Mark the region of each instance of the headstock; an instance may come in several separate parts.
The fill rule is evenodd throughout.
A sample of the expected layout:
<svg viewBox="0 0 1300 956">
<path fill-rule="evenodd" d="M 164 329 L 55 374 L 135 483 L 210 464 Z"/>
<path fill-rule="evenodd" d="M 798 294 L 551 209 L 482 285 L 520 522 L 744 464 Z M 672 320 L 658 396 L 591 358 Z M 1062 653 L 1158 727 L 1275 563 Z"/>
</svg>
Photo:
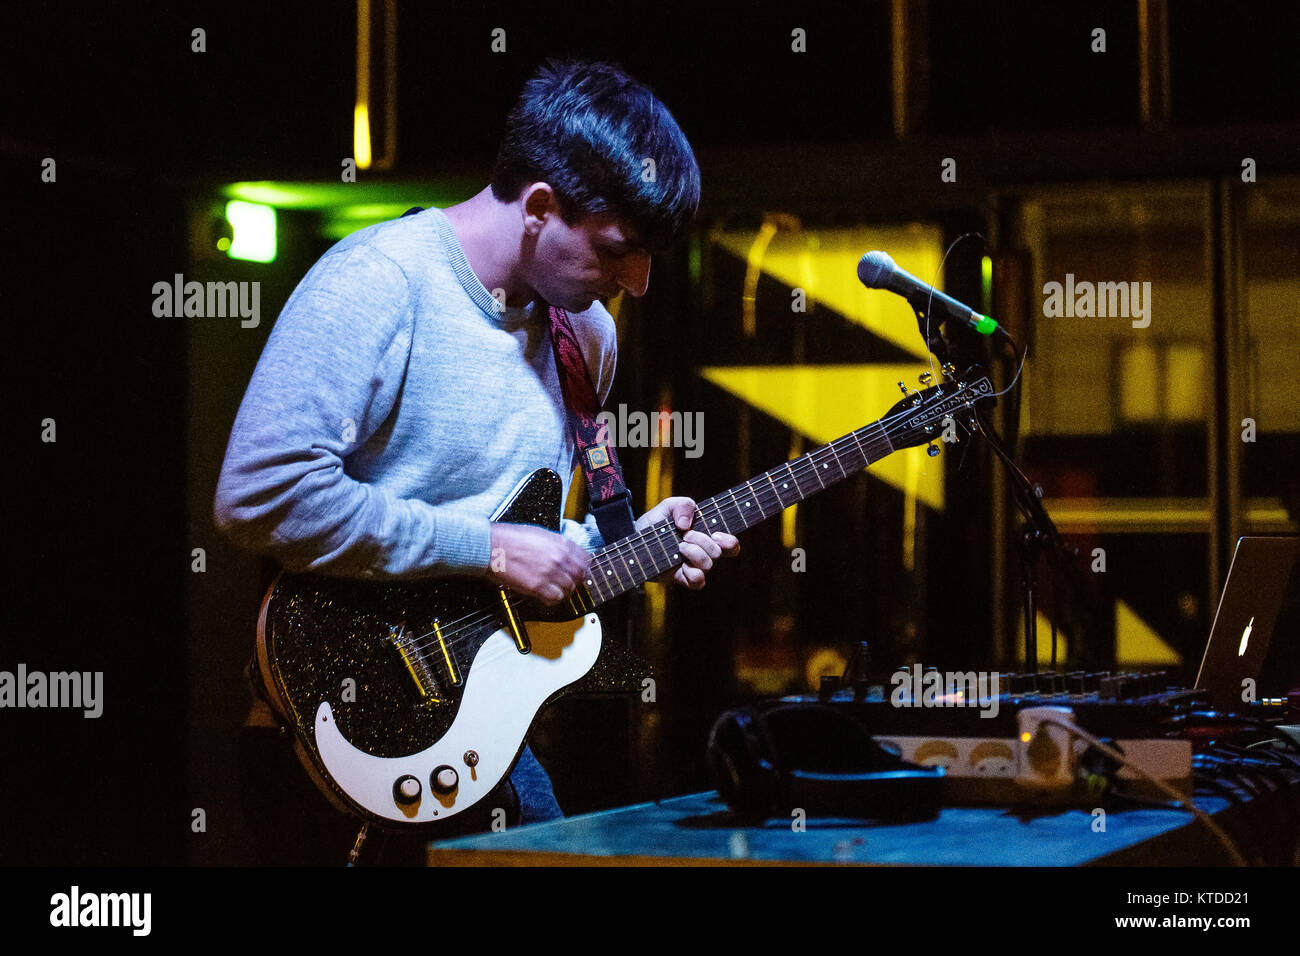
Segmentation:
<svg viewBox="0 0 1300 956">
<path fill-rule="evenodd" d="M 955 378 L 939 384 L 931 384 L 934 378 L 929 372 L 920 376 L 921 391 L 909 392 L 905 384 L 899 383 L 905 397 L 894 405 L 879 422 L 895 449 L 928 444 L 930 456 L 938 455 L 938 447 L 930 443 L 942 437 L 948 428 L 954 436 L 959 425 L 967 434 L 976 428 L 975 416 L 978 403 L 994 400 L 994 390 L 990 379 L 979 368 L 973 368 L 964 378 Z M 953 367 L 945 365 L 944 372 L 951 376 Z"/>
</svg>

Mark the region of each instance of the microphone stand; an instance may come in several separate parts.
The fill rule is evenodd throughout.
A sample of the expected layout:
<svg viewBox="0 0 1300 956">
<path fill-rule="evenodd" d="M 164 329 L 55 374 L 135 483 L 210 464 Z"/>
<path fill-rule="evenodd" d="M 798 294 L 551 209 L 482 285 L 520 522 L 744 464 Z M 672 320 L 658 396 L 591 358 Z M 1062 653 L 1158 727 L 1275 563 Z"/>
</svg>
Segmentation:
<svg viewBox="0 0 1300 956">
<path fill-rule="evenodd" d="M 1037 673 L 1038 557 L 1046 553 L 1050 567 L 1056 570 L 1069 567 L 1078 556 L 1078 547 L 1066 544 L 1043 506 L 1039 492 L 1009 454 L 993 427 L 976 411 L 974 417 L 978 429 L 1005 467 L 1010 480 L 1013 497 L 1023 518 L 1018 541 L 1022 571 L 1025 665 L 1027 673 Z M 924 312 L 914 307 L 920 332 L 931 351 L 947 369 L 954 367 L 957 349 L 943 337 L 933 319 L 927 324 Z M 1055 623 L 1053 629 L 1053 650 L 1055 650 Z"/>
<path fill-rule="evenodd" d="M 976 420 L 980 431 L 1006 469 L 1016 503 L 1024 519 L 1020 525 L 1018 541 L 1021 562 L 1023 587 L 1025 664 L 1027 673 L 1037 673 L 1037 595 L 1038 585 L 1037 565 L 1040 554 L 1047 554 L 1049 566 L 1057 571 L 1068 567 L 1078 558 L 1078 548 L 1064 541 L 1043 505 L 1039 491 L 1014 461 L 991 426 L 977 413 Z"/>
<path fill-rule="evenodd" d="M 939 361 L 941 366 L 954 365 L 957 352 L 956 347 L 947 342 L 940 329 L 941 320 L 935 321 L 932 316 L 927 322 L 927 316 L 924 310 L 909 301 L 917 319 L 919 331 L 929 350 Z"/>
</svg>

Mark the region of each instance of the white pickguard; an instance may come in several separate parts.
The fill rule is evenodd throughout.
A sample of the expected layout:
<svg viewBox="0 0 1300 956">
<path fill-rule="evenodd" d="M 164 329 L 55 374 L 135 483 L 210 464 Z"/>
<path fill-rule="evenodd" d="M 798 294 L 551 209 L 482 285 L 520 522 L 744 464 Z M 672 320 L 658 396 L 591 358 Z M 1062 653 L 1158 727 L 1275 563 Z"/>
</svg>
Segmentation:
<svg viewBox="0 0 1300 956">
<path fill-rule="evenodd" d="M 369 755 L 351 745 L 339 732 L 329 702 L 321 702 L 315 718 L 315 738 L 321 761 L 333 780 L 351 799 L 378 817 L 414 824 L 445 819 L 476 804 L 503 779 L 539 707 L 556 691 L 582 677 L 594 665 L 600 650 L 602 632 L 598 617 L 592 614 L 567 622 L 527 622 L 526 628 L 533 650 L 521 655 L 506 630 L 498 630 L 485 641 L 470 667 L 458 711 L 449 731 L 428 749 L 405 756 L 388 758 Z M 420 800 L 411 806 L 399 806 L 393 795 L 394 782 L 405 775 L 414 776 L 421 784 Z M 460 780 L 456 791 L 445 796 L 434 793 L 429 779 L 433 769 L 443 765 L 454 768 Z M 478 764 L 470 768 L 463 757 L 471 750 L 478 755 Z"/>
</svg>

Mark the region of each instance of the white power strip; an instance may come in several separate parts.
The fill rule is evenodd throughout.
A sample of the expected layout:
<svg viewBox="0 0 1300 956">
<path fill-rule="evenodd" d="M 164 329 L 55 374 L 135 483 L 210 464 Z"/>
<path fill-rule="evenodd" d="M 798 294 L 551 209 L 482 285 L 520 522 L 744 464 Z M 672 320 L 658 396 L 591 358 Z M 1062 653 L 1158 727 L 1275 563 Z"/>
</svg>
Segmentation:
<svg viewBox="0 0 1300 956">
<path fill-rule="evenodd" d="M 1030 742 L 1015 738 L 876 735 L 876 742 L 899 751 L 904 759 L 923 766 L 944 766 L 947 776 L 946 798 L 954 802 L 1006 802 L 1029 798 L 1078 802 L 1088 796 L 1087 783 L 1081 779 L 1066 788 L 1049 784 L 1035 785 L 1034 778 L 1049 778 L 1064 773 L 1075 779 L 1078 758 L 1089 746 L 1076 738 L 1067 754 L 1063 753 L 1055 774 L 1046 773 L 1031 760 Z M 1125 756 L 1148 773 L 1190 797 L 1192 791 L 1192 747 L 1190 741 L 1150 738 L 1116 741 Z M 1117 775 L 1126 790 L 1160 798 L 1162 794 L 1128 767 L 1121 767 Z"/>
</svg>

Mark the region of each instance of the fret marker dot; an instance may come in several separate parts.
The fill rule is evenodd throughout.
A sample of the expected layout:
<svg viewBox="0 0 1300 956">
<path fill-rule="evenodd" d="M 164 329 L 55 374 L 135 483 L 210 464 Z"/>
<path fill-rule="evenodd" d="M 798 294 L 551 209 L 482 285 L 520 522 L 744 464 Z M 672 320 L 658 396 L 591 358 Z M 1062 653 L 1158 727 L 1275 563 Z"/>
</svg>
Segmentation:
<svg viewBox="0 0 1300 956">
<path fill-rule="evenodd" d="M 712 519 L 712 523 L 717 523 L 717 519 Z"/>
<path fill-rule="evenodd" d="M 827 464 L 823 464 L 823 469 L 825 469 L 829 466 Z"/>
<path fill-rule="evenodd" d="M 785 488 L 789 487 L 788 486 L 788 483 L 783 483 L 782 487 Z"/>
<path fill-rule="evenodd" d="M 607 576 L 612 575 L 612 570 L 607 570 Z"/>
<path fill-rule="evenodd" d="M 635 560 L 633 559 L 629 559 L 628 562 L 631 566 L 631 564 L 635 564 Z"/>
<path fill-rule="evenodd" d="M 588 585 L 592 585 L 593 583 L 594 582 L 590 579 L 587 579 L 586 584 Z"/>
<path fill-rule="evenodd" d="M 746 501 L 745 505 L 747 508 L 750 507 L 750 503 Z"/>
</svg>

